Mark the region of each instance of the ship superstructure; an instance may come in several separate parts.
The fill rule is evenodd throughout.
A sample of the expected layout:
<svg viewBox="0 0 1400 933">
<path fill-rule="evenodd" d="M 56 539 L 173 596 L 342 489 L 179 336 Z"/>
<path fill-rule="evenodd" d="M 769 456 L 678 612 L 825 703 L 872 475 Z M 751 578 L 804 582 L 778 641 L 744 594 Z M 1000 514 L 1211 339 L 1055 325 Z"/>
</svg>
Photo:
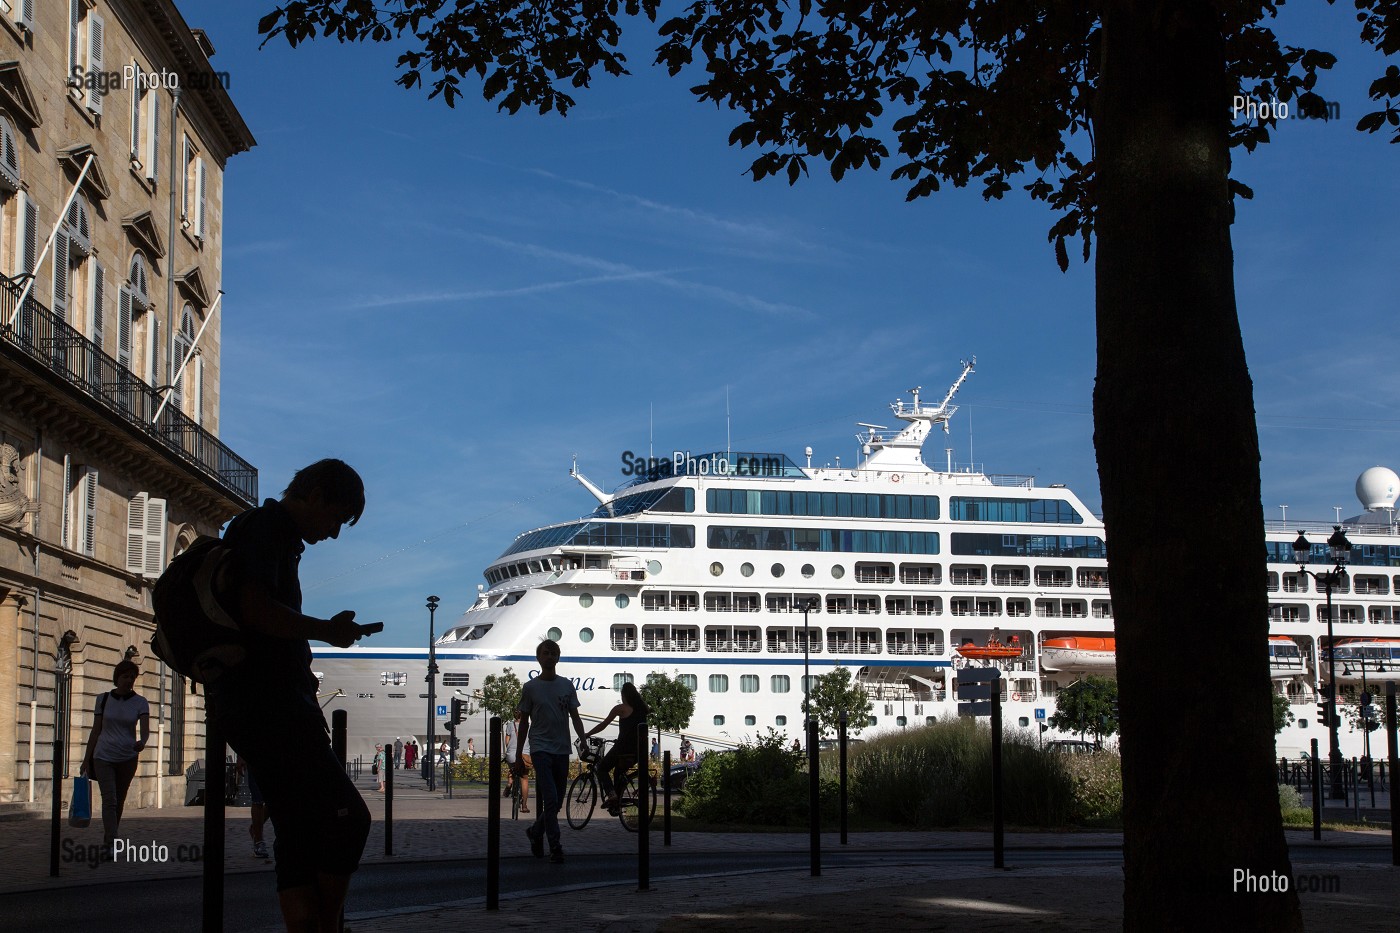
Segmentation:
<svg viewBox="0 0 1400 933">
<path fill-rule="evenodd" d="M 874 731 L 918 725 L 956 715 L 951 673 L 963 665 L 995 665 L 1004 669 L 1006 723 L 1033 730 L 1054 714 L 1056 693 L 1089 674 L 1114 675 L 1114 627 L 1103 522 L 1064 486 L 1037 487 L 1033 478 L 924 462 L 923 443 L 957 411 L 951 400 L 975 368 L 971 360 L 937 406 L 922 402 L 920 388 L 890 406 L 902 429 L 861 424 L 862 461 L 852 468 L 800 465 L 779 452 L 672 452 L 610 495 L 572 470 L 598 503 L 590 515 L 522 532 L 488 567 L 476 601 L 436 643 L 439 704 L 479 691 L 484 677 L 510 667 L 523 681 L 536 673 L 534 648 L 543 637 L 558 640 L 587 713 L 606 714 L 626 680 L 642 684 L 652 671 L 680 677 L 695 693 L 696 710 L 686 734 L 699 746 L 721 746 L 774 729 L 795 739 L 801 732 L 804 680 L 845 665 L 872 697 Z M 332 701 L 349 709 L 356 744 L 427 732 L 426 649 L 381 649 L 369 644 L 351 649 L 317 648 L 315 667 Z M 1277 688 L 1299 715 L 1279 739 L 1280 749 L 1299 749 L 1325 731 L 1308 721 L 1325 655 L 1322 597 L 1292 562 L 1296 524 L 1268 529 L 1272 634 L 1267 649 Z M 1400 620 L 1400 541 L 1393 519 L 1374 511 L 1346 526 L 1355 548 L 1348 591 L 1334 594 L 1339 660 L 1344 637 L 1369 639 L 1352 649 L 1345 669 L 1358 671 L 1390 645 L 1370 643 Z M 459 729 L 483 748 L 484 719 L 478 714 Z M 1163 663 L 1191 663 L 1187 652 Z"/>
</svg>

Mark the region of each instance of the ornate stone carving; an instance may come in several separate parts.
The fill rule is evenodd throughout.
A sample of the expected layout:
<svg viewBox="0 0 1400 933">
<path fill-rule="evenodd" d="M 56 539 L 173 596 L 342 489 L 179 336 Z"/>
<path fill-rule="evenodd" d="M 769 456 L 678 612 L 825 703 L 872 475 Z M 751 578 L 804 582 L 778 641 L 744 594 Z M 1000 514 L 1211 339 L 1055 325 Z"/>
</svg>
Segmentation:
<svg viewBox="0 0 1400 933">
<path fill-rule="evenodd" d="M 0 445 L 0 523 L 17 526 L 25 515 L 39 512 L 39 503 L 24 495 L 21 480 L 21 474 L 24 469 L 18 452 L 14 446 L 6 443 Z"/>
</svg>

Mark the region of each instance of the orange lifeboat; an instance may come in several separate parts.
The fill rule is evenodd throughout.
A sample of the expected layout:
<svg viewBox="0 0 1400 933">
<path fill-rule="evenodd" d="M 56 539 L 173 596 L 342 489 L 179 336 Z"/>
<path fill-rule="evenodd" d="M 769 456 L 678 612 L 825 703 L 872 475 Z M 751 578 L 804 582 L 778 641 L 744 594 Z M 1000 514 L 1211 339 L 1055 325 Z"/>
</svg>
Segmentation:
<svg viewBox="0 0 1400 933">
<path fill-rule="evenodd" d="M 957 653 L 964 658 L 975 659 L 990 659 L 1001 660 L 1021 657 L 1024 652 L 1018 636 L 1012 634 L 1006 643 L 994 637 L 990 638 L 985 645 L 976 645 L 969 639 L 956 648 Z"/>
<path fill-rule="evenodd" d="M 1115 637 L 1090 636 L 1064 636 L 1046 639 L 1041 646 L 1041 662 L 1044 669 L 1058 671 L 1112 671 L 1116 666 L 1116 641 Z"/>
</svg>

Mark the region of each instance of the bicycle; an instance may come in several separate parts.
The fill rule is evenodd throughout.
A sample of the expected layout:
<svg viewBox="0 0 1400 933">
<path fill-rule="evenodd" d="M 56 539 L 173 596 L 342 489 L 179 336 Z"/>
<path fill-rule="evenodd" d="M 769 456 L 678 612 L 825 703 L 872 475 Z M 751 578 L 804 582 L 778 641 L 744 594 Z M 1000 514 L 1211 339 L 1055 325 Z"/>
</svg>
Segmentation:
<svg viewBox="0 0 1400 933">
<path fill-rule="evenodd" d="M 577 743 L 583 768 L 570 784 L 566 800 L 566 816 L 570 827 L 576 830 L 583 830 L 592 818 L 600 797 L 600 786 L 596 765 L 603 755 L 607 741 L 595 738 Z M 649 769 L 643 772 L 634 765 L 616 788 L 618 803 L 616 814 L 625 829 L 634 833 L 641 823 L 641 809 L 637 793 L 639 773 L 647 773 L 650 788 L 646 821 L 648 827 L 654 819 L 657 802 L 657 781 L 651 777 Z"/>
</svg>

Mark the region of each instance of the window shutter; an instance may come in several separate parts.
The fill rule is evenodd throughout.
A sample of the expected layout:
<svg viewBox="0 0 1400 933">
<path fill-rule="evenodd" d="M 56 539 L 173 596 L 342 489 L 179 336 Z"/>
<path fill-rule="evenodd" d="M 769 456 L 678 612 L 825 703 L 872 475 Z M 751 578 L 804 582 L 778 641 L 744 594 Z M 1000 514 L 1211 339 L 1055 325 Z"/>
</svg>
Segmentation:
<svg viewBox="0 0 1400 933">
<path fill-rule="evenodd" d="M 149 324 L 149 329 L 147 351 L 147 364 L 146 377 L 149 384 L 153 386 L 160 384 L 160 357 L 159 350 L 161 346 L 160 324 L 159 317 L 152 312 L 148 312 L 147 317 Z"/>
<path fill-rule="evenodd" d="M 145 576 L 152 578 L 159 577 L 166 564 L 165 532 L 167 505 L 166 499 L 149 498 L 146 507 L 146 517 L 144 567 L 143 572 Z"/>
<path fill-rule="evenodd" d="M 105 295 L 104 270 L 102 265 L 93 260 L 89 284 L 89 314 L 91 322 L 91 339 L 97 346 L 99 350 L 105 350 L 104 343 L 104 322 L 103 303 Z"/>
<path fill-rule="evenodd" d="M 123 286 L 119 289 L 118 350 L 118 363 L 126 369 L 130 369 L 132 365 L 132 293 L 128 286 Z"/>
<path fill-rule="evenodd" d="M 130 116 L 130 158 L 135 159 L 144 159 L 141 143 L 141 102 L 146 93 L 145 89 L 137 82 L 133 82 L 131 89 Z M 131 66 L 135 73 L 141 72 L 139 66 L 133 59 Z"/>
<path fill-rule="evenodd" d="M 32 32 L 35 16 L 35 0 L 17 0 L 11 8 L 13 21 L 28 31 Z"/>
<path fill-rule="evenodd" d="M 147 178 L 152 181 L 156 180 L 158 174 L 159 148 L 159 114 L 162 101 L 160 95 L 153 92 L 150 96 L 149 117 L 150 126 L 145 157 L 145 169 Z"/>
<path fill-rule="evenodd" d="M 20 185 L 18 154 L 18 149 L 13 128 L 7 119 L 0 117 L 0 184 L 8 190 L 17 191 Z"/>
<path fill-rule="evenodd" d="M 37 205 L 26 192 L 20 192 L 22 220 L 20 227 L 21 242 L 17 244 L 16 257 L 17 273 L 36 273 L 38 225 L 39 226 Z"/>
<path fill-rule="evenodd" d="M 95 547 L 97 516 L 97 494 L 99 482 L 98 470 L 87 468 L 83 479 L 82 500 L 83 521 L 81 551 L 88 556 L 95 556 Z"/>
<path fill-rule="evenodd" d="M 65 78 L 81 77 L 82 65 L 80 57 L 79 28 L 82 16 L 82 0 L 70 0 L 70 5 L 68 72 Z M 82 97 L 82 89 L 75 89 L 76 96 Z"/>
<path fill-rule="evenodd" d="M 128 573 L 143 574 L 145 567 L 145 527 L 148 493 L 140 492 L 128 502 L 126 551 L 125 568 Z"/>
<path fill-rule="evenodd" d="M 202 425 L 203 396 L 204 382 L 204 364 L 202 353 L 197 353 L 192 361 L 193 371 L 191 416 L 195 423 Z"/>
<path fill-rule="evenodd" d="M 89 46 L 89 74 L 94 79 L 87 91 L 87 108 L 94 114 L 101 115 L 103 111 L 102 75 L 103 65 L 103 36 L 105 24 L 103 17 L 94 11 L 88 14 L 89 26 L 88 30 Z"/>
<path fill-rule="evenodd" d="M 188 350 L 181 332 L 177 330 L 173 335 L 172 344 L 171 367 L 172 373 L 178 370 Z M 170 407 L 183 412 L 184 394 L 182 384 L 187 375 L 183 374 L 177 379 L 172 379 L 172 387 L 170 395 Z"/>
<path fill-rule="evenodd" d="M 69 239 L 66 234 L 61 233 L 54 238 L 53 249 L 53 309 L 56 315 L 66 320 L 69 291 Z"/>
<path fill-rule="evenodd" d="M 201 157 L 196 160 L 197 197 L 195 230 L 198 237 L 204 238 L 206 234 L 206 199 L 207 175 L 205 162 Z"/>
<path fill-rule="evenodd" d="M 184 189 L 182 194 L 181 213 L 182 219 L 189 219 L 192 177 L 191 179 L 191 145 L 187 136 L 182 138 L 182 163 L 184 174 Z"/>
<path fill-rule="evenodd" d="M 64 459 L 62 483 L 62 504 L 60 538 L 61 546 L 69 547 L 70 533 L 70 528 L 72 521 L 71 482 L 71 474 L 72 466 L 70 456 L 65 454 Z"/>
</svg>

